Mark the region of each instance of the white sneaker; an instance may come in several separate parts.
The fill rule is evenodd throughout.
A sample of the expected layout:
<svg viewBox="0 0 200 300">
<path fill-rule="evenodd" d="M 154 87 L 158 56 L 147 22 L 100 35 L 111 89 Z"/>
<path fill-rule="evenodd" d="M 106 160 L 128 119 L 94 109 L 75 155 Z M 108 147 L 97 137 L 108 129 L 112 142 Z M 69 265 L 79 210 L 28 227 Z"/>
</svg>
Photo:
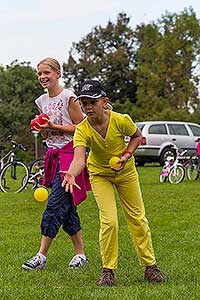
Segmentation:
<svg viewBox="0 0 200 300">
<path fill-rule="evenodd" d="M 85 255 L 83 254 L 78 254 L 74 256 L 71 260 L 69 264 L 69 267 L 81 267 L 88 263 L 88 261 Z"/>
<path fill-rule="evenodd" d="M 41 257 L 37 253 L 37 255 L 28 260 L 23 264 L 22 263 L 22 268 L 26 270 L 40 270 L 45 269 L 46 265 L 46 260 L 44 261 L 42 261 Z"/>
</svg>

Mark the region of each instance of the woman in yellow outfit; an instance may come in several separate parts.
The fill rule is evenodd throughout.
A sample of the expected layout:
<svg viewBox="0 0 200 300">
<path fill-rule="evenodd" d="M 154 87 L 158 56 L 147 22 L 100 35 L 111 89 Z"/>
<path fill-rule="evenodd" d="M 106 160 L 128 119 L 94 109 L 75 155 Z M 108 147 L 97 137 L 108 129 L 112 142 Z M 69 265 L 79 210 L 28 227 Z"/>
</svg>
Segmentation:
<svg viewBox="0 0 200 300">
<path fill-rule="evenodd" d="M 112 286 L 115 284 L 114 271 L 117 267 L 118 259 L 118 222 L 116 202 L 116 197 L 114 187 L 116 187 L 125 215 L 130 232 L 131 237 L 141 264 L 145 267 L 145 273 L 144 278 L 149 281 L 159 282 L 163 281 L 163 276 L 156 264 L 148 221 L 145 215 L 145 210 L 140 188 L 137 171 L 136 171 L 133 154 L 141 141 L 141 134 L 136 125 L 127 114 L 120 114 L 106 108 L 109 100 L 100 82 L 95 80 L 87 80 L 81 86 L 78 98 L 86 117 L 81 123 L 77 125 L 74 137 L 74 158 L 68 170 L 61 172 L 65 175 L 62 184 L 68 192 L 80 187 L 76 184 L 75 179 L 85 167 L 85 154 L 87 146 L 90 149 L 89 156 L 87 161 L 93 193 L 99 209 L 100 223 L 100 231 L 99 236 L 101 256 L 102 256 L 103 270 L 98 280 L 99 285 L 107 285 Z M 114 156 L 119 157 L 116 168 L 109 167 L 109 160 Z M 128 146 L 125 144 L 124 137 L 129 135 L 130 139 Z"/>
</svg>

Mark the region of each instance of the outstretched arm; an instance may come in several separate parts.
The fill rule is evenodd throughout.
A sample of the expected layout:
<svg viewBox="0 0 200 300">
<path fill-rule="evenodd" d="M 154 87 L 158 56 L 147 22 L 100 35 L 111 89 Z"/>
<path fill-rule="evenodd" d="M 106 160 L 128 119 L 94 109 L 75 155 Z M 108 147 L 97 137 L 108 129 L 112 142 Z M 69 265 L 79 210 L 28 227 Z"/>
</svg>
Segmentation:
<svg viewBox="0 0 200 300">
<path fill-rule="evenodd" d="M 75 180 L 75 176 L 76 177 L 81 173 L 85 166 L 85 158 L 86 148 L 83 146 L 76 146 L 74 150 L 74 156 L 73 160 L 70 165 L 69 169 L 66 171 L 60 171 L 60 173 L 64 174 L 64 178 L 62 182 L 62 186 L 65 187 L 66 192 L 68 192 L 70 189 L 71 194 L 73 191 L 73 186 L 75 186 L 80 189 L 80 187 L 76 184 Z"/>
</svg>

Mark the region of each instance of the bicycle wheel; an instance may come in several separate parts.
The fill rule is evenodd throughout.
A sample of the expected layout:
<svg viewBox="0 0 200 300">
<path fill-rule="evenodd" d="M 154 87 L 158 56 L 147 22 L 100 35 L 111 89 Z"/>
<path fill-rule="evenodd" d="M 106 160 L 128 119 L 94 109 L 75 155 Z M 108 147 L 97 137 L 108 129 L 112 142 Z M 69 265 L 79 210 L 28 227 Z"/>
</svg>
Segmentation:
<svg viewBox="0 0 200 300">
<path fill-rule="evenodd" d="M 160 174 L 160 182 L 162 183 L 166 182 L 166 181 L 168 177 L 169 176 L 164 175 L 166 176 L 164 176 Z"/>
<path fill-rule="evenodd" d="M 173 166 L 170 171 L 169 176 L 169 182 L 172 184 L 177 184 L 182 182 L 185 176 L 185 172 L 184 168 L 180 165 L 175 165 L 177 166 Z"/>
<path fill-rule="evenodd" d="M 11 162 L 6 164 L 1 171 L 0 176 L 0 189 L 4 192 L 9 192 L 16 193 L 20 192 L 24 189 L 27 184 L 29 176 L 29 172 L 28 168 L 24 163 L 19 161 L 16 161 L 11 163 Z"/>
<path fill-rule="evenodd" d="M 36 173 L 39 169 L 44 168 L 44 159 L 37 159 L 33 161 L 30 166 L 30 173 Z"/>
<path fill-rule="evenodd" d="M 38 159 L 34 161 L 33 161 L 31 165 L 30 164 L 30 169 L 28 183 L 33 186 L 30 188 L 33 189 L 41 186 L 42 185 L 42 181 L 44 172 L 44 159 Z"/>
<path fill-rule="evenodd" d="M 194 162 L 190 163 L 186 168 L 186 171 L 187 179 L 191 181 L 194 181 L 198 179 L 199 177 L 198 169 L 198 165 L 195 163 Z"/>
<path fill-rule="evenodd" d="M 169 174 L 169 167 L 165 168 L 167 167 L 163 167 L 160 173 L 160 177 L 159 178 L 161 183 L 162 183 L 166 182 Z"/>
</svg>

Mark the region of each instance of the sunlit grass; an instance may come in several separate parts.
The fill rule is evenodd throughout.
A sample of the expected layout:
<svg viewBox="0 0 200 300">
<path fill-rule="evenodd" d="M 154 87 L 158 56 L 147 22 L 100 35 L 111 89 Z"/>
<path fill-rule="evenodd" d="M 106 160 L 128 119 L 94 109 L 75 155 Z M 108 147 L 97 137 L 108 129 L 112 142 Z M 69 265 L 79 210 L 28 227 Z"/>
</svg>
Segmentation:
<svg viewBox="0 0 200 300">
<path fill-rule="evenodd" d="M 148 167 L 139 168 L 140 179 L 147 215 L 151 229 L 158 265 L 166 275 L 167 281 L 162 284 L 150 284 L 143 281 L 143 268 L 139 265 L 138 260 L 132 246 L 123 213 L 119 204 L 119 265 L 116 273 L 117 285 L 113 288 L 101 288 L 96 285 L 101 268 L 101 261 L 98 242 L 98 210 L 95 202 L 90 192 L 89 198 L 78 208 L 82 222 L 85 250 L 90 263 L 82 269 L 74 270 L 67 268 L 68 262 L 74 254 L 70 240 L 61 229 L 49 252 L 46 271 L 41 272 L 26 272 L 21 269 L 21 264 L 37 252 L 40 242 L 40 222 L 42 213 L 47 203 L 38 203 L 33 200 L 33 191 L 26 190 L 21 193 L 12 195 L 0 192 L 0 214 L 1 218 L 0 245 L 1 260 L 0 267 L 0 299 L 35 299 L 39 300 L 50 299 L 60 300 L 65 299 L 83 300 L 88 299 L 140 299 L 144 300 L 169 299 L 185 300 L 200 299 L 200 274 L 198 262 L 199 258 L 199 199 L 200 181 L 189 182 L 185 179 L 180 185 L 173 185 L 159 182 L 159 167 Z"/>
</svg>

